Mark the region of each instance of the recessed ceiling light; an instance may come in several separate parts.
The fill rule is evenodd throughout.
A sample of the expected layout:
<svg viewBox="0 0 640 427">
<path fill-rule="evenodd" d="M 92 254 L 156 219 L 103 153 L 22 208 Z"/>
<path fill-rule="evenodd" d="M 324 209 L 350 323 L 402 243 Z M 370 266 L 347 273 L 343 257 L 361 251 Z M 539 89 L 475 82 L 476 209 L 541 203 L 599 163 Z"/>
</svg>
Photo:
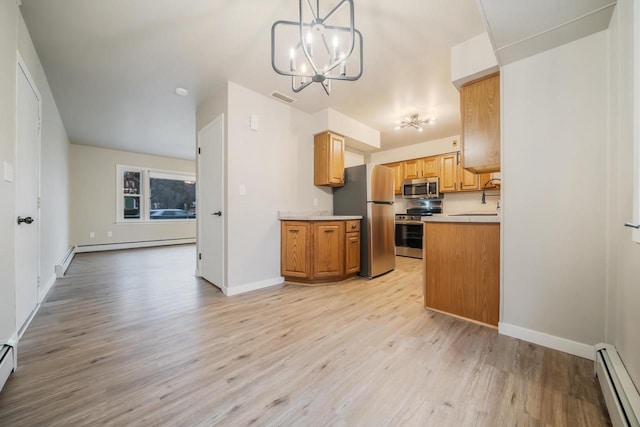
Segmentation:
<svg viewBox="0 0 640 427">
<path fill-rule="evenodd" d="M 184 96 L 182 97 L 188 96 L 189 92 L 184 88 L 179 87 L 175 89 L 175 94 L 179 96 Z"/>
</svg>

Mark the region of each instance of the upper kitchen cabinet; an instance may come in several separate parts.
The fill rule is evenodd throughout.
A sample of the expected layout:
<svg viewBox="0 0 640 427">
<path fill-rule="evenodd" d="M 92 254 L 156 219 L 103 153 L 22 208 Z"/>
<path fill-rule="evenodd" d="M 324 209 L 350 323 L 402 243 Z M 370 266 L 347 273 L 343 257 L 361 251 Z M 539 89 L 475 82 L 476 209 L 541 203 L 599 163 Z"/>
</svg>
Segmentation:
<svg viewBox="0 0 640 427">
<path fill-rule="evenodd" d="M 500 75 L 496 73 L 480 80 L 462 86 L 461 93 L 462 141 L 462 148 L 464 156 L 463 168 L 477 174 L 500 171 Z"/>
<path fill-rule="evenodd" d="M 429 157 L 421 159 L 421 178 L 439 177 L 440 161 L 439 157 L 435 156 L 433 157 Z"/>
<path fill-rule="evenodd" d="M 405 178 L 404 166 L 404 162 L 399 162 L 393 163 L 383 165 L 391 168 L 394 172 L 394 194 L 398 195 L 402 194 L 402 182 Z"/>
<path fill-rule="evenodd" d="M 412 160 L 408 160 L 404 162 L 405 175 L 405 179 L 417 179 L 422 177 L 422 159 L 414 159 Z"/>
<path fill-rule="evenodd" d="M 441 193 L 452 192 L 458 191 L 458 182 L 459 174 L 458 170 L 459 166 L 459 152 L 455 152 L 440 156 L 440 173 L 439 188 Z"/>
<path fill-rule="evenodd" d="M 325 132 L 314 136 L 314 185 L 319 186 L 328 186 L 335 187 L 344 185 L 344 167 L 345 139 L 343 136 L 330 132 Z"/>
</svg>

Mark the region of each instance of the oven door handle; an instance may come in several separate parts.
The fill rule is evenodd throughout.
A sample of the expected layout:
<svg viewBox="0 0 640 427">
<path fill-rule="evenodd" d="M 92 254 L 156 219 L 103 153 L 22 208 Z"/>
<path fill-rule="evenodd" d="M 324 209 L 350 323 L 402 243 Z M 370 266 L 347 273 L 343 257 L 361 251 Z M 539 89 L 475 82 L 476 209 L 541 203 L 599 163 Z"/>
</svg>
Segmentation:
<svg viewBox="0 0 640 427">
<path fill-rule="evenodd" d="M 395 224 L 402 225 L 419 225 L 424 223 L 421 221 L 396 221 Z"/>
</svg>

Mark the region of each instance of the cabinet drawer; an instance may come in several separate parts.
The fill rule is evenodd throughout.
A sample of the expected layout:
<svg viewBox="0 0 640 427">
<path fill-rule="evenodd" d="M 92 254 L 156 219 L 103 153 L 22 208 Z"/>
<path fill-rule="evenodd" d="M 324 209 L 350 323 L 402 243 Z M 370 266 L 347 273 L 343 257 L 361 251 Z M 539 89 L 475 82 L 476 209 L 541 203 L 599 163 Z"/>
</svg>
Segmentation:
<svg viewBox="0 0 640 427">
<path fill-rule="evenodd" d="M 346 221 L 346 230 L 344 230 L 348 233 L 353 232 L 359 232 L 360 230 L 360 220 L 348 220 L 350 221 Z"/>
</svg>

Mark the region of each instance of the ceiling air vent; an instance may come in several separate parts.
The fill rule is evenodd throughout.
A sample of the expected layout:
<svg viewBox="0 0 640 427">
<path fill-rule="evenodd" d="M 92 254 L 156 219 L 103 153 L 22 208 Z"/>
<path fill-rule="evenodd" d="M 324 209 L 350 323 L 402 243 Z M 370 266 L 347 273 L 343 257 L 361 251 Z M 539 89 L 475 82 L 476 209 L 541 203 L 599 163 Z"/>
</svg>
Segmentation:
<svg viewBox="0 0 640 427">
<path fill-rule="evenodd" d="M 271 94 L 271 96 L 279 100 L 288 104 L 294 102 L 295 100 L 277 91 L 273 91 Z"/>
</svg>

